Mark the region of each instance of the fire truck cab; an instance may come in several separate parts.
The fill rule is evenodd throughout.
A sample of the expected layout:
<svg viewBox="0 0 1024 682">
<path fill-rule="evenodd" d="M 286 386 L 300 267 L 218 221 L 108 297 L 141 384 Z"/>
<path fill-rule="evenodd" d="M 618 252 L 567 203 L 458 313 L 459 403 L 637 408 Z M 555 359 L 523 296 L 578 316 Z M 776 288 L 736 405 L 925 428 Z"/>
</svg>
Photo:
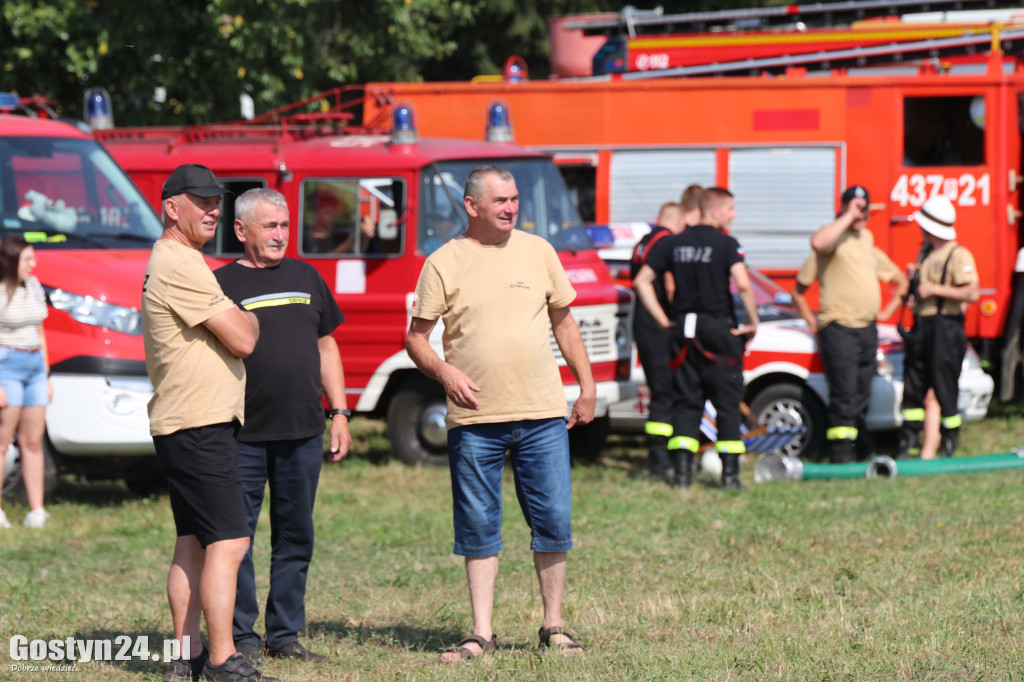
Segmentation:
<svg viewBox="0 0 1024 682">
<path fill-rule="evenodd" d="M 146 373 L 140 321 L 141 284 L 152 243 L 162 233 L 159 219 L 129 179 L 88 131 L 67 122 L 6 113 L 22 107 L 18 97 L 0 92 L 0 236 L 20 235 L 38 252 L 35 274 L 47 292 L 49 307 L 45 327 L 54 397 L 46 412 L 45 487 L 48 497 L 56 487 L 59 471 L 101 478 L 124 478 L 131 488 L 145 490 L 159 479 L 149 431 L 147 402 L 153 391 Z M 17 445 L 8 450 L 3 482 L 3 494 L 24 498 Z"/>
<path fill-rule="evenodd" d="M 586 344 L 599 392 L 596 423 L 570 433 L 575 455 L 596 456 L 608 431 L 608 405 L 635 396 L 636 389 L 630 378 L 630 294 L 615 287 L 602 260 L 598 257 L 550 157 L 509 144 L 417 137 L 411 108 L 395 106 L 391 136 L 377 133 L 374 126 L 353 129 L 342 111 L 281 116 L 244 123 L 185 128 L 129 128 L 97 132 L 98 137 L 154 206 L 159 206 L 161 184 L 179 163 L 204 163 L 236 194 L 257 186 L 282 191 L 291 209 L 291 231 L 287 254 L 313 264 L 333 290 L 347 320 L 335 331 L 344 364 L 349 407 L 362 416 L 386 417 L 395 455 L 406 463 L 447 463 L 444 391 L 416 369 L 403 347 L 414 289 L 426 255 L 466 228 L 461 192 L 469 171 L 483 163 L 497 163 L 513 172 L 521 195 L 519 228 L 546 237 L 555 248 L 578 294 L 572 308 Z M 233 233 L 233 205 L 225 201 L 218 235 L 206 246 L 211 257 L 236 258 L 244 251 Z M 561 369 L 568 404 L 578 396 L 578 386 L 551 340 Z M 440 324 L 433 340 L 440 349 Z"/>
</svg>

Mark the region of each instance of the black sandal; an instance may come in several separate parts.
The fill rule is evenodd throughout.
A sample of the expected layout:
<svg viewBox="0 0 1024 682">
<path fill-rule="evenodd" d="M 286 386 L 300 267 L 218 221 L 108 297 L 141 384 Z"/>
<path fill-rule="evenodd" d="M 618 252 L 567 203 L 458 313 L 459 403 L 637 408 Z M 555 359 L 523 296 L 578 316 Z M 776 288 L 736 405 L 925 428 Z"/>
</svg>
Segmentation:
<svg viewBox="0 0 1024 682">
<path fill-rule="evenodd" d="M 552 645 L 551 636 L 559 634 L 563 635 L 569 639 L 569 642 L 555 642 L 554 645 L 562 655 L 575 655 L 584 651 L 584 647 L 580 644 L 576 635 L 562 626 L 547 628 L 541 627 L 538 631 L 540 647 L 549 649 Z"/>
<path fill-rule="evenodd" d="M 497 635 L 493 635 L 490 641 L 486 640 L 481 636 L 475 634 L 471 634 L 459 642 L 455 650 L 460 656 L 462 662 L 469 662 L 485 654 L 494 653 L 498 647 Z M 482 652 L 476 653 L 464 645 L 469 643 L 475 643 L 481 647 Z"/>
</svg>

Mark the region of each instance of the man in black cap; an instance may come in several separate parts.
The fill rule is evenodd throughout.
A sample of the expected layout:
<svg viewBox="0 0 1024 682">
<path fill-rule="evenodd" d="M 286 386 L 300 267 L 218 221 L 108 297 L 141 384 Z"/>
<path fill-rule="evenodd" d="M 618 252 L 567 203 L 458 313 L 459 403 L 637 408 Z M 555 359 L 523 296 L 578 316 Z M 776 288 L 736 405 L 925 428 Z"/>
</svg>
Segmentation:
<svg viewBox="0 0 1024 682">
<path fill-rule="evenodd" d="M 162 195 L 163 233 L 154 245 L 142 287 L 142 323 L 147 369 L 154 391 L 149 407 L 150 429 L 159 462 L 167 481 L 177 537 L 167 585 L 175 637 L 181 644 L 181 659 L 170 662 L 164 681 L 199 679 L 245 681 L 262 679 L 256 671 L 235 649 L 231 630 L 238 568 L 249 546 L 249 534 L 238 464 L 236 433 L 244 417 L 245 368 L 242 360 L 254 350 L 258 334 L 258 319 L 225 296 L 201 254 L 201 247 L 214 236 L 220 215 L 220 197 L 229 193 L 206 166 L 190 164 L 178 167 L 164 184 Z M 209 651 L 201 650 L 200 615 L 206 615 Z"/>
<path fill-rule="evenodd" d="M 836 219 L 818 229 L 811 238 L 813 253 L 808 256 L 797 276 L 793 296 L 796 306 L 812 331 L 816 332 L 824 370 L 829 387 L 829 428 L 825 434 L 832 463 L 854 462 L 857 442 L 863 424 L 862 416 L 868 406 L 872 381 L 876 372 L 877 336 L 876 320 L 882 307 L 878 281 L 893 283 L 900 295 L 906 292 L 907 278 L 886 254 L 874 246 L 872 233 L 867 229 L 869 196 L 865 187 L 854 185 L 843 191 L 841 209 Z M 820 309 L 816 320 L 804 296 L 805 292 L 817 279 L 820 287 Z M 883 318 L 892 313 L 888 308 Z"/>
</svg>

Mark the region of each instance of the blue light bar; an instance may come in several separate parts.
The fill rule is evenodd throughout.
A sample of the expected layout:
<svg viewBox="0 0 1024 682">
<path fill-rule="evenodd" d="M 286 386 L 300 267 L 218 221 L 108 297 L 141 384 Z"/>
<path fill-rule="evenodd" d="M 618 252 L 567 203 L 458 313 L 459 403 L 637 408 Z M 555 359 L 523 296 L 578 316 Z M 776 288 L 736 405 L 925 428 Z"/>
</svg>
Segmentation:
<svg viewBox="0 0 1024 682">
<path fill-rule="evenodd" d="M 0 92 L 0 111 L 9 111 L 18 108 L 19 102 L 18 96 L 12 93 Z"/>
</svg>

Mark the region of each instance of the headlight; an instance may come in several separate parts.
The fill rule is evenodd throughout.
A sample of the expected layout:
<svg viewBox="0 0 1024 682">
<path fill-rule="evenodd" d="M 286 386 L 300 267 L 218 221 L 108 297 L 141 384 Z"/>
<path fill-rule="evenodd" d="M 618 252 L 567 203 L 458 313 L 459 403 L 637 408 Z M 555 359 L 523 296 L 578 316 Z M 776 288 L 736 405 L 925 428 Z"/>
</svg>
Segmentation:
<svg viewBox="0 0 1024 682">
<path fill-rule="evenodd" d="M 629 330 L 625 321 L 619 320 L 616 330 L 615 339 L 617 349 L 619 357 L 630 356 L 632 351 L 631 345 L 632 340 Z"/>
<path fill-rule="evenodd" d="M 893 376 L 894 372 L 894 366 L 892 361 L 886 352 L 880 347 L 878 347 L 876 354 L 877 371 L 880 376 L 887 377 Z"/>
<path fill-rule="evenodd" d="M 113 304 L 87 296 L 80 295 L 60 289 L 45 287 L 51 303 L 54 308 L 68 313 L 72 318 L 81 323 L 105 328 L 132 335 L 141 335 L 141 319 L 139 311 L 135 309 Z"/>
</svg>

